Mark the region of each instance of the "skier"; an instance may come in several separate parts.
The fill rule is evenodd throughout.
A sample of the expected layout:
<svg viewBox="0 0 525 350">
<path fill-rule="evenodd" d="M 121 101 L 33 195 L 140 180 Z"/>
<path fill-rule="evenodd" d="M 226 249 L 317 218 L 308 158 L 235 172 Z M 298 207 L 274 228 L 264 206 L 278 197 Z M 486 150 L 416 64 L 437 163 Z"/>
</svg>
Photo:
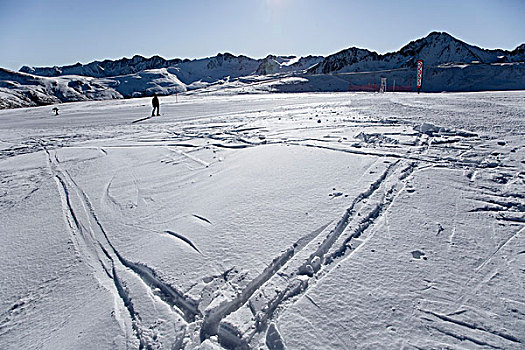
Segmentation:
<svg viewBox="0 0 525 350">
<path fill-rule="evenodd" d="M 58 116 L 59 115 L 59 111 L 58 107 L 54 107 L 52 110 L 56 113 L 54 114 Z"/>
<path fill-rule="evenodd" d="M 155 110 L 157 110 L 157 116 L 160 116 L 160 105 L 159 100 L 156 93 L 155 93 L 152 100 L 152 104 L 153 108 L 152 113 L 152 118 L 155 114 Z"/>
</svg>

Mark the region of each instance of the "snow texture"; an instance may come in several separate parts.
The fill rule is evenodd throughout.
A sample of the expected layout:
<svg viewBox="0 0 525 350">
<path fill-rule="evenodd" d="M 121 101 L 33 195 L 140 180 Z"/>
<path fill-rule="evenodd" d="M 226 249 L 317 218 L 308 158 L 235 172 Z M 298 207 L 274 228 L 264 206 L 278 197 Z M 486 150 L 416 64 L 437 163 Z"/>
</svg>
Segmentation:
<svg viewBox="0 0 525 350">
<path fill-rule="evenodd" d="M 525 92 L 507 92 L 420 94 L 317 93 L 236 95 L 187 93 L 160 98 L 162 116 L 150 118 L 150 98 L 110 101 L 83 101 L 62 105 L 58 117 L 47 106 L 0 111 L 0 276 L 0 349 L 367 349 L 378 348 L 437 349 L 519 349 L 525 346 L 525 308 L 524 267 L 525 261 Z M 149 70 L 159 79 L 169 79 L 170 69 Z"/>
</svg>

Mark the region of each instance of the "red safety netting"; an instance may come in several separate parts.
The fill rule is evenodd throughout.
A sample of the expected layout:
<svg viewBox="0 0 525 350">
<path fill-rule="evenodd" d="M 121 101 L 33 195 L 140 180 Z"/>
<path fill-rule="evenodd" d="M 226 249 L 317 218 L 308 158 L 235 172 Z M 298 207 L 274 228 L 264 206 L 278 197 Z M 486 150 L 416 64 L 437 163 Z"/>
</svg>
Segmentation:
<svg viewBox="0 0 525 350">
<path fill-rule="evenodd" d="M 349 91 L 357 91 L 372 92 L 376 92 L 380 90 L 380 84 L 372 83 L 371 84 L 361 85 L 350 84 L 349 87 Z M 403 92 L 410 92 L 414 91 L 413 87 L 411 86 L 398 86 L 400 85 L 392 86 L 394 85 L 388 86 L 387 84 L 387 87 L 385 91 L 390 92 L 396 92 L 394 91 Z"/>
</svg>

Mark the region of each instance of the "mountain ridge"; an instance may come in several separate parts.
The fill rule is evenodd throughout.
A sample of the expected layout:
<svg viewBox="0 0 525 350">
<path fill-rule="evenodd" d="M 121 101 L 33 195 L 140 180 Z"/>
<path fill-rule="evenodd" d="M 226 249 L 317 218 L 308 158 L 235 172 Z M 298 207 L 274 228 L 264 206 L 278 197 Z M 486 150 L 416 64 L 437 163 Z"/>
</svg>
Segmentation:
<svg viewBox="0 0 525 350">
<path fill-rule="evenodd" d="M 521 62 L 525 60 L 525 50 L 520 49 L 524 44 L 511 51 L 499 49 L 483 49 L 460 40 L 445 32 L 432 32 L 425 37 L 410 42 L 397 51 L 381 54 L 365 49 L 349 48 L 328 56 L 318 66 L 310 68 L 309 73 L 318 74 L 326 74 L 336 72 L 355 72 L 362 71 L 364 67 L 368 70 L 374 70 L 404 68 L 414 68 L 418 59 L 423 59 L 426 65 L 437 65 L 447 63 L 471 63 L 476 62 L 489 64 L 501 61 L 514 62 Z M 498 58 L 501 56 L 507 57 L 504 59 Z M 435 51 L 440 48 L 440 52 Z"/>
<path fill-rule="evenodd" d="M 520 62 L 525 60 L 525 42 L 511 51 L 500 49 L 485 49 L 467 43 L 454 37 L 446 32 L 433 31 L 425 37 L 413 40 L 396 51 L 380 54 L 372 50 L 355 47 L 351 47 L 325 57 L 321 56 L 306 56 L 310 57 L 324 57 L 323 62 L 319 62 L 318 67 L 308 67 L 310 73 L 320 73 L 325 74 L 338 71 L 360 71 L 365 62 L 376 62 L 377 69 L 389 69 L 414 67 L 417 60 L 415 56 L 424 59 L 426 64 L 459 63 L 471 63 L 476 60 L 482 63 L 497 63 L 497 56 L 506 56 L 509 62 Z M 79 75 L 100 78 L 131 74 L 150 69 L 156 69 L 190 65 L 202 62 L 207 62 L 208 69 L 220 67 L 222 63 L 237 60 L 239 64 L 246 63 L 253 65 L 257 62 L 257 67 L 252 73 L 274 74 L 276 69 L 268 69 L 269 60 L 277 58 L 288 58 L 297 56 L 277 56 L 269 54 L 264 58 L 257 59 L 242 55 L 236 55 L 227 52 L 208 57 L 193 59 L 184 59 L 178 58 L 168 59 L 155 55 L 149 58 L 139 55 L 135 55 L 131 58 L 124 57 L 116 60 L 93 61 L 86 64 L 77 63 L 72 65 L 45 67 L 36 67 L 24 66 L 18 71 L 40 76 L 53 77 L 68 75 Z M 463 55 L 450 55 L 436 59 L 434 53 L 424 52 L 425 48 L 434 43 L 439 40 L 445 47 L 455 44 L 455 49 L 463 50 Z M 259 67 L 266 64 L 267 68 Z"/>
<path fill-rule="evenodd" d="M 75 101 L 128 98 L 157 95 L 168 95 L 187 91 L 192 93 L 226 91 L 231 93 L 327 91 L 377 91 L 380 79 L 385 78 L 400 91 L 414 91 L 415 64 L 419 58 L 425 61 L 423 92 L 450 91 L 514 90 L 525 89 L 525 44 L 521 44 L 512 51 L 499 49 L 485 49 L 466 43 L 445 32 L 431 32 L 425 37 L 411 41 L 398 50 L 382 54 L 366 49 L 351 47 L 327 56 L 308 56 L 304 57 L 268 55 L 264 58 L 256 59 L 241 55 L 237 56 L 227 52 L 200 59 L 166 59 L 156 55 L 149 58 L 138 55 L 116 60 L 95 61 L 85 64 L 78 63 L 59 67 L 22 67 L 18 72 L 0 68 L 0 108 L 12 108 Z"/>
</svg>

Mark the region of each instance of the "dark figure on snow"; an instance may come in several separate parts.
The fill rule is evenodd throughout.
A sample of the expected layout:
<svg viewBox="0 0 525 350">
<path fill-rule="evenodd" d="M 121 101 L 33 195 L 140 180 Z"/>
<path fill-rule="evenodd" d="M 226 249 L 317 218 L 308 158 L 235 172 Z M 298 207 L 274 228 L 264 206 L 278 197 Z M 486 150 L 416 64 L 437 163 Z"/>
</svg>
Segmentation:
<svg viewBox="0 0 525 350">
<path fill-rule="evenodd" d="M 157 112 L 156 116 L 160 116 L 160 105 L 159 100 L 157 96 L 157 94 L 154 94 L 152 101 L 153 110 L 152 112 L 152 116 L 156 115 L 155 114 L 155 109 Z"/>
<path fill-rule="evenodd" d="M 55 107 L 52 109 L 55 113 L 55 115 L 59 115 L 59 109 L 56 107 Z"/>
</svg>

